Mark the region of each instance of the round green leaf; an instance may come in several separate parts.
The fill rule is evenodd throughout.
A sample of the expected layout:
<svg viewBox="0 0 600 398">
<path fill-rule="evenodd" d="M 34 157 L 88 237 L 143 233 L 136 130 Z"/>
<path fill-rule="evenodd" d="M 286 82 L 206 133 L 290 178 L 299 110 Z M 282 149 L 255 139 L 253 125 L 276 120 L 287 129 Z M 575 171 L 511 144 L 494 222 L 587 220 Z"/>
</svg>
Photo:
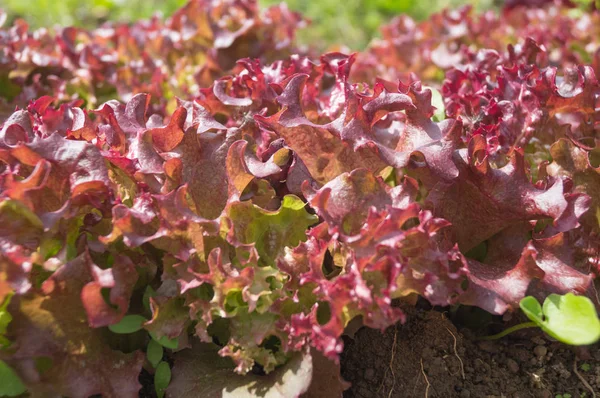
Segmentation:
<svg viewBox="0 0 600 398">
<path fill-rule="evenodd" d="M 4 362 L 0 359 L 0 396 L 5 396 L 12 397 L 17 396 L 24 393 L 26 389 L 18 375 Z"/>
<path fill-rule="evenodd" d="M 147 351 L 147 356 L 148 360 L 152 365 L 155 369 L 157 367 L 163 356 L 163 347 L 157 342 L 153 339 L 151 339 L 148 346 Z"/>
<path fill-rule="evenodd" d="M 152 339 L 162 346 L 166 348 L 173 349 L 177 349 L 178 347 L 178 338 L 171 339 L 166 336 L 162 336 L 161 338 L 157 338 L 156 334 L 152 332 L 149 333 Z"/>
<path fill-rule="evenodd" d="M 159 397 L 163 397 L 166 389 L 168 387 L 171 380 L 171 370 L 167 362 L 162 361 L 158 364 L 154 378 L 154 382 L 156 391 Z"/>
<path fill-rule="evenodd" d="M 531 296 L 527 296 L 520 301 L 520 307 L 527 317 L 532 321 L 538 324 L 540 327 L 543 322 L 543 316 L 542 307 L 536 298 Z"/>
<path fill-rule="evenodd" d="M 112 325 L 108 326 L 111 331 L 118 334 L 128 334 L 136 332 L 142 329 L 143 324 L 148 320 L 140 315 L 125 315 L 119 323 Z"/>
<path fill-rule="evenodd" d="M 592 302 L 589 298 L 569 293 L 563 296 L 554 294 L 547 297 L 543 305 L 543 311 L 545 319 L 542 325 L 542 329 L 551 336 L 562 342 L 572 345 L 588 345 L 597 342 L 600 338 L 600 322 L 594 306 Z"/>
</svg>

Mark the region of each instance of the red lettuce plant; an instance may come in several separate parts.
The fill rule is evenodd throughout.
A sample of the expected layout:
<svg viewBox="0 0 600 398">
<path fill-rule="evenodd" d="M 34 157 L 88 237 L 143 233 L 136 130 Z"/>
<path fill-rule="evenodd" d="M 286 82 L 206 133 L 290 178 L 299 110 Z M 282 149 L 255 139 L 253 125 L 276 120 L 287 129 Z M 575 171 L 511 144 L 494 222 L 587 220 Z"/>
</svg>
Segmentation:
<svg viewBox="0 0 600 398">
<path fill-rule="evenodd" d="M 400 15 L 381 28 L 382 38 L 373 40 L 369 48 L 358 57 L 358 64 L 353 73 L 353 81 L 363 81 L 381 77 L 389 80 L 408 79 L 411 73 L 416 73 L 420 80 L 436 85 L 444 79 L 444 72 L 452 68 L 463 69 L 476 58 L 485 57 L 480 51 L 493 50 L 501 54 L 530 52 L 530 62 L 538 66 L 570 67 L 589 63 L 597 74 L 600 70 L 600 56 L 597 31 L 600 17 L 597 12 L 583 12 L 568 1 L 528 0 L 522 1 L 506 1 L 506 6 L 500 16 L 491 10 L 477 15 L 469 5 L 455 10 L 447 10 L 431 16 L 428 20 L 417 22 L 405 15 Z M 545 51 L 531 53 L 531 39 Z"/>
<path fill-rule="evenodd" d="M 7 117 L 16 106 L 23 107 L 30 101 L 44 95 L 50 95 L 62 101 L 82 100 L 91 108 L 111 99 L 130 100 L 136 93 L 152 94 L 154 110 L 164 115 L 166 106 L 172 112 L 176 106 L 176 97 L 192 98 L 200 94 L 200 88 L 210 86 L 215 79 L 231 72 L 240 58 L 250 57 L 270 61 L 287 56 L 294 50 L 293 43 L 296 28 L 303 23 L 299 15 L 290 11 L 284 4 L 260 11 L 256 0 L 233 0 L 214 2 L 203 0 L 193 0 L 164 22 L 157 18 L 128 25 L 107 23 L 93 30 L 71 27 L 50 31 L 46 29 L 30 31 L 25 21 L 17 20 L 13 26 L 3 29 L 0 24 L 0 98 L 0 116 Z"/>
<path fill-rule="evenodd" d="M 218 68 L 235 72 L 205 86 L 196 73 L 195 88 L 169 80 L 187 76 L 176 66 L 193 64 L 194 74 L 213 64 L 194 58 L 196 52 L 154 54 L 153 64 L 168 65 L 174 70 L 148 67 L 147 73 L 174 73 L 158 91 L 146 90 L 136 71 L 127 79 L 103 71 L 123 101 L 111 100 L 88 110 L 76 96 L 63 97 L 64 90 L 37 98 L 4 119 L 0 129 L 0 260 L 0 304 L 12 296 L 0 359 L 12 367 L 34 395 L 136 396 L 148 336 L 175 351 L 171 394 L 183 396 L 195 388 L 212 395 L 227 387 L 242 393 L 268 389 L 284 397 L 309 391 L 313 369 L 337 358 L 343 349 L 341 334 L 352 319 L 359 317 L 366 326 L 383 329 L 405 318 L 392 300 L 415 293 L 438 305 L 462 304 L 479 306 L 496 315 L 518 308 L 522 297 L 572 292 L 591 295 L 598 267 L 600 188 L 596 124 L 598 85 L 593 67 L 581 66 L 562 70 L 537 60 L 549 58 L 544 46 L 530 39 L 502 54 L 493 49 L 473 51 L 461 58 L 462 66 L 448 67 L 442 91 L 445 114 L 434 118 L 433 93 L 412 76 L 396 84 L 379 78 L 372 85 L 351 82 L 356 55 L 329 53 L 315 60 L 296 55 L 272 62 L 248 58 Z M 190 10 L 205 3 L 192 2 L 167 23 L 173 33 L 158 35 L 150 22 L 121 29 L 141 29 L 130 37 L 196 37 L 200 29 L 192 16 L 219 26 L 238 23 L 222 15 L 223 25 Z M 262 37 L 264 30 L 291 35 L 289 21 L 264 26 L 251 17 L 249 25 L 212 39 L 213 48 L 229 49 L 241 36 Z M 120 338 L 109 330 L 134 313 L 144 331 Z M 268 35 L 256 44 L 267 60 L 270 40 L 276 36 Z M 96 32 L 88 37 L 92 47 L 109 51 Z M 267 377 L 229 377 L 232 368 L 240 374 L 265 372 Z M 72 75 L 44 81 L 72 85 Z M 219 3 L 211 12 L 240 13 Z M 256 11 L 255 3 L 235 2 L 240 6 Z"/>
</svg>

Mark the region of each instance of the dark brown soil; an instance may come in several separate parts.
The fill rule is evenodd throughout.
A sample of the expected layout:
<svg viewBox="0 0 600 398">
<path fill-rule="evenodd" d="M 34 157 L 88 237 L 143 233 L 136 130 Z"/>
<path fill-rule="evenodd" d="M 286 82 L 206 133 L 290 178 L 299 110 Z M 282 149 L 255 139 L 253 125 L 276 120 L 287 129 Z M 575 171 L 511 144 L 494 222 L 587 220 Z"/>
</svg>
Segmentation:
<svg viewBox="0 0 600 398">
<path fill-rule="evenodd" d="M 578 378 L 573 369 L 576 359 L 578 372 L 595 391 L 600 391 L 600 351 L 597 346 L 584 350 L 575 350 L 560 343 L 550 341 L 544 334 L 536 329 L 527 329 L 499 340 L 489 341 L 477 341 L 470 330 L 462 328 L 458 331 L 442 312 L 408 309 L 408 319 L 406 324 L 388 328 L 385 333 L 367 328 L 360 329 L 352 339 L 347 339 L 341 363 L 343 378 L 352 383 L 352 387 L 343 394 L 345 398 L 410 397 L 447 398 L 520 398 L 529 397 L 562 398 L 593 397 L 591 393 Z"/>
<path fill-rule="evenodd" d="M 139 398 L 152 398 L 156 397 L 156 392 L 155 392 L 153 375 L 149 373 L 146 369 L 142 369 L 138 380 L 142 386 L 139 392 Z"/>
</svg>

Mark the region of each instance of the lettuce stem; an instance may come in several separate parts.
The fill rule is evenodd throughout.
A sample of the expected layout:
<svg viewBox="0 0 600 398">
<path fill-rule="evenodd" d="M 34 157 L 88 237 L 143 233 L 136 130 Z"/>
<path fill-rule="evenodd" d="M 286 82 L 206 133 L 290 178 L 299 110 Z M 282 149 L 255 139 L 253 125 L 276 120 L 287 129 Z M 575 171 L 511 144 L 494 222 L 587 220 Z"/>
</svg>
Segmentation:
<svg viewBox="0 0 600 398">
<path fill-rule="evenodd" d="M 539 325 L 534 322 L 526 322 L 514 326 L 507 329 L 497 334 L 493 335 L 480 337 L 480 340 L 496 340 L 501 338 L 509 334 L 517 331 L 523 329 L 535 327 L 539 327 L 537 326 Z"/>
</svg>

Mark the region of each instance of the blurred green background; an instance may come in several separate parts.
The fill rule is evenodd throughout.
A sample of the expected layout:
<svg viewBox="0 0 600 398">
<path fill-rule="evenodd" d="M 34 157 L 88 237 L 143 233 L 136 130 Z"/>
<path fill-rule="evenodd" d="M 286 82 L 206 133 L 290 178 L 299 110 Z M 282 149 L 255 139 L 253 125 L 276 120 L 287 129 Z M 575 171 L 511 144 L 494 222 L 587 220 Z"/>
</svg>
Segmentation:
<svg viewBox="0 0 600 398">
<path fill-rule="evenodd" d="M 300 12 L 312 21 L 311 25 L 299 34 L 301 42 L 324 48 L 341 42 L 353 50 L 359 50 L 365 47 L 371 39 L 379 34 L 378 27 L 396 15 L 405 13 L 418 20 L 425 19 L 432 13 L 447 7 L 454 7 L 469 3 L 479 10 L 492 8 L 497 0 L 315 0 L 287 0 L 289 8 Z M 0 7 L 9 13 L 9 21 L 17 17 L 23 18 L 33 27 L 46 27 L 54 25 L 74 25 L 92 27 L 105 20 L 131 21 L 148 17 L 157 12 L 167 16 L 187 1 L 185 0 L 0 0 Z M 280 3 L 280 0 L 259 0 L 262 6 Z"/>
</svg>

